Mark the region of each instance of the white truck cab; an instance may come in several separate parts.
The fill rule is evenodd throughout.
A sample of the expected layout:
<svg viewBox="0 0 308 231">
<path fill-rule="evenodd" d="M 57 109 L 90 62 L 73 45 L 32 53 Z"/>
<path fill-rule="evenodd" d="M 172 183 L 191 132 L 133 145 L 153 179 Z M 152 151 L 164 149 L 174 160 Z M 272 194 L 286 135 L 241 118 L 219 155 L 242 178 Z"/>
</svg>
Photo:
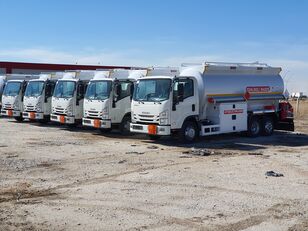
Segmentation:
<svg viewBox="0 0 308 231">
<path fill-rule="evenodd" d="M 2 106 L 1 103 L 1 101 L 2 95 L 4 88 L 6 80 L 6 76 L 4 75 L 0 75 L 0 110 Z"/>
<path fill-rule="evenodd" d="M 63 72 L 57 72 L 55 73 L 44 73 L 40 74 L 38 79 L 31 80 L 29 81 L 25 91 L 23 103 L 23 111 L 22 115 L 24 119 L 36 120 L 40 122 L 47 122 L 50 120 L 51 108 L 51 99 L 54 88 L 57 80 L 63 76 Z"/>
<path fill-rule="evenodd" d="M 3 116 L 13 117 L 18 121 L 22 121 L 23 119 L 22 115 L 23 107 L 23 99 L 25 91 L 28 81 L 39 78 L 38 77 L 38 75 L 31 75 L 15 74 L 11 74 L 6 76 L 7 81 L 4 88 L 2 96 L 1 105 L 2 103 L 1 114 Z"/>
<path fill-rule="evenodd" d="M 119 127 L 121 132 L 125 134 L 129 131 L 129 125 L 131 118 L 130 110 L 131 112 L 131 100 L 135 81 L 139 78 L 147 75 L 148 71 L 147 69 L 139 70 L 135 70 L 116 69 L 108 71 L 97 71 L 93 79 L 90 80 L 85 96 L 84 103 L 84 115 L 82 123 L 85 126 L 93 127 L 101 129 L 101 131 L 109 131 L 114 127 Z"/>
<path fill-rule="evenodd" d="M 52 112 L 50 118 L 51 121 L 58 122 L 62 124 L 72 125 L 76 125 L 82 122 L 83 108 L 84 94 L 88 83 L 94 76 L 95 71 L 70 71 L 65 73 L 64 73 L 62 78 L 57 81 L 55 88 L 53 93 L 51 107 L 52 105 Z"/>
<path fill-rule="evenodd" d="M 282 104 L 284 88 L 283 81 L 279 74 L 281 69 L 258 63 L 206 63 L 202 64 L 183 64 L 179 76 L 155 76 L 142 78 L 137 81 L 132 102 L 132 122 L 130 126 L 131 132 L 148 134 L 153 139 L 174 134 L 178 135 L 183 141 L 192 142 L 199 136 L 203 136 L 246 131 L 252 136 L 265 135 L 271 135 L 274 129 L 281 128 L 280 124 L 284 123 L 288 130 L 294 130 L 292 107 L 287 105 L 289 111 L 282 113 Z M 290 118 L 284 115 L 291 115 Z"/>
</svg>

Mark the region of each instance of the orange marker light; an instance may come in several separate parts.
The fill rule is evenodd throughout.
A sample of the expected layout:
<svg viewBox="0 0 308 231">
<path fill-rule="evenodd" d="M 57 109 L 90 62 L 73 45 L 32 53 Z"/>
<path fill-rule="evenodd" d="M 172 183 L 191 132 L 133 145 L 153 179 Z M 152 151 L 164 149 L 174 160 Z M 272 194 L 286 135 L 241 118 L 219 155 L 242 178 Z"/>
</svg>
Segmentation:
<svg viewBox="0 0 308 231">
<path fill-rule="evenodd" d="M 11 117 L 13 116 L 13 111 L 12 110 L 8 110 L 8 116 Z"/>
<path fill-rule="evenodd" d="M 30 112 L 30 119 L 35 119 L 35 113 L 34 112 Z"/>
<path fill-rule="evenodd" d="M 149 134 L 153 134 L 153 135 L 157 134 L 157 126 L 155 125 L 148 125 L 148 132 Z"/>
<path fill-rule="evenodd" d="M 64 123 L 63 124 L 65 123 L 65 118 L 62 114 L 60 117 L 60 123 Z"/>
<path fill-rule="evenodd" d="M 94 127 L 96 128 L 100 128 L 101 126 L 101 121 L 97 119 L 95 119 L 94 122 Z"/>
</svg>

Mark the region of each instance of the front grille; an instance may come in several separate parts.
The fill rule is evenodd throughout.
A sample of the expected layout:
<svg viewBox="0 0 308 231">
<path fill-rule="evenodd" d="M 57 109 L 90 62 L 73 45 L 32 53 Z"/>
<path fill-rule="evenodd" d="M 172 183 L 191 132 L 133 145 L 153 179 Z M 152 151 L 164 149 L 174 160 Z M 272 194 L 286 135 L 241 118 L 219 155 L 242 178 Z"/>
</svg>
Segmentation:
<svg viewBox="0 0 308 231">
<path fill-rule="evenodd" d="M 88 111 L 88 116 L 91 117 L 97 117 L 95 118 L 100 117 L 101 113 L 97 111 Z"/>
<path fill-rule="evenodd" d="M 145 122 L 158 124 L 159 122 L 159 116 L 151 115 L 135 114 L 134 115 L 134 119 L 140 122 Z"/>
<path fill-rule="evenodd" d="M 13 105 L 11 104 L 4 104 L 3 108 L 6 109 L 13 109 Z"/>
<path fill-rule="evenodd" d="M 54 111 L 55 111 L 55 114 L 65 115 L 66 114 L 66 110 L 62 108 L 58 107 L 56 107 Z"/>
</svg>

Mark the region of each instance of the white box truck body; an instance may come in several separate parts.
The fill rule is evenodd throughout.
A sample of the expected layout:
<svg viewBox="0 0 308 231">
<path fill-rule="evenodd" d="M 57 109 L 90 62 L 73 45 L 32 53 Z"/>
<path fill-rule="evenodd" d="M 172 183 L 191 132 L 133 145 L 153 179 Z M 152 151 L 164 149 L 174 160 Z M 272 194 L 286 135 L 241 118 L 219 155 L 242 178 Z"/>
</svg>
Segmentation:
<svg viewBox="0 0 308 231">
<path fill-rule="evenodd" d="M 57 81 L 55 88 L 53 93 L 51 107 L 52 105 L 52 112 L 50 118 L 50 120 L 54 122 L 58 122 L 62 124 L 76 125 L 82 122 L 83 108 L 84 94 L 88 83 L 94 76 L 95 71 L 72 71 L 64 73 L 63 77 Z"/>
<path fill-rule="evenodd" d="M 240 63 L 205 63 L 201 65 L 183 65 L 179 76 L 169 77 L 146 77 L 137 81 L 132 104 L 132 121 L 130 128 L 132 132 L 149 134 L 153 139 L 165 135 L 176 134 L 185 141 L 193 141 L 197 137 L 225 133 L 247 131 L 252 137 L 260 134 L 271 135 L 275 126 L 278 130 L 281 123 L 285 123 L 287 130 L 294 130 L 292 107 L 288 104 L 285 109 L 279 100 L 283 100 L 284 85 L 280 74 L 281 68 L 274 68 L 264 64 L 254 63 L 250 64 Z"/>
<path fill-rule="evenodd" d="M 50 120 L 51 108 L 51 99 L 54 88 L 56 83 L 58 79 L 62 78 L 64 72 L 58 72 L 54 73 L 43 73 L 39 75 L 39 79 L 30 80 L 26 88 L 24 96 L 23 105 L 23 112 L 22 114 L 24 119 L 36 120 L 40 122 L 47 122 Z"/>
<path fill-rule="evenodd" d="M 14 117 L 17 121 L 21 121 L 23 120 L 22 116 L 23 106 L 23 99 L 25 91 L 28 81 L 33 80 L 31 79 L 36 79 L 40 76 L 36 75 L 32 75 L 14 74 L 10 74 L 6 75 L 6 81 L 2 96 L 1 105 L 2 103 L 1 114 L 3 116 Z"/>
</svg>

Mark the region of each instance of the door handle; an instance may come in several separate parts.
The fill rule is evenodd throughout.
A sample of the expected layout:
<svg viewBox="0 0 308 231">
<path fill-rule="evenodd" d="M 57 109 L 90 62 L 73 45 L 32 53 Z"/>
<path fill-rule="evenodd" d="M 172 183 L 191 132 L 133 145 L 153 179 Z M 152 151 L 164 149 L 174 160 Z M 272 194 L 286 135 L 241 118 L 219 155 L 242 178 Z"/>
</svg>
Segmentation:
<svg viewBox="0 0 308 231">
<path fill-rule="evenodd" d="M 195 111 L 195 104 L 192 104 L 192 111 Z"/>
</svg>

